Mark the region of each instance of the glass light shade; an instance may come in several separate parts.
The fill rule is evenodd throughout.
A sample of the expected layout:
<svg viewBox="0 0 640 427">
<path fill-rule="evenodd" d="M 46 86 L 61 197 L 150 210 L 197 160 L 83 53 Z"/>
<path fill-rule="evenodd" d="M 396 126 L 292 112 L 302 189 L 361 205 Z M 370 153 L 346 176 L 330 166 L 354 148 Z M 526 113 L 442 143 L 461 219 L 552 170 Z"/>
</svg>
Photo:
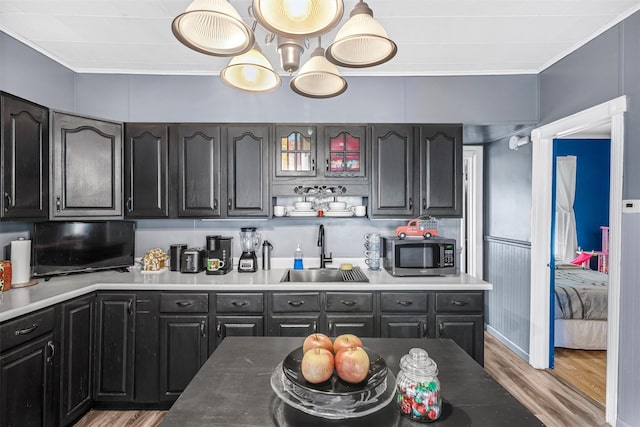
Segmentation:
<svg viewBox="0 0 640 427">
<path fill-rule="evenodd" d="M 251 92 L 270 92 L 275 90 L 280 86 L 281 82 L 280 76 L 274 72 L 273 68 L 267 59 L 256 45 L 250 51 L 231 59 L 227 67 L 222 70 L 220 75 L 224 83 L 232 87 Z"/>
<path fill-rule="evenodd" d="M 310 59 L 301 67 L 298 75 L 291 80 L 290 86 L 293 91 L 303 96 L 314 98 L 328 98 L 340 95 L 347 90 L 347 84 L 346 79 L 342 78 L 336 66 L 327 61 L 324 55 L 324 48 L 318 47 L 313 52 Z"/>
<path fill-rule="evenodd" d="M 342 19 L 344 9 L 343 0 L 253 0 L 253 13 L 258 21 L 266 30 L 278 35 L 293 37 L 307 38 L 323 34 L 331 29 Z"/>
<path fill-rule="evenodd" d="M 397 45 L 389 39 L 385 30 L 379 22 L 373 18 L 373 13 L 366 3 L 360 1 L 351 13 L 350 18 L 342 27 L 337 34 L 335 40 L 327 49 L 326 56 L 329 61 L 340 66 L 352 68 L 363 68 L 378 65 L 388 61 L 397 54 Z"/>
<path fill-rule="evenodd" d="M 194 0 L 187 8 L 185 12 L 179 15 L 173 20 L 172 27 L 173 34 L 181 43 L 198 52 L 215 56 L 235 56 L 249 51 L 254 44 L 255 39 L 252 29 L 244 23 L 240 15 L 227 0 Z"/>
</svg>

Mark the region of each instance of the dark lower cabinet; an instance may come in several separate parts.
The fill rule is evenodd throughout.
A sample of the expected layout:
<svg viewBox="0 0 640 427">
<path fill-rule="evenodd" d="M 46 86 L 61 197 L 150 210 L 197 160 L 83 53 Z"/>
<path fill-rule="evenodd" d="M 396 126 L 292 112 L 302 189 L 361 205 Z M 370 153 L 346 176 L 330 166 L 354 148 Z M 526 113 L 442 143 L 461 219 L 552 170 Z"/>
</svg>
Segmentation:
<svg viewBox="0 0 640 427">
<path fill-rule="evenodd" d="M 336 337 L 343 334 L 353 334 L 362 337 L 376 337 L 375 326 L 375 318 L 373 314 L 369 315 L 343 315 L 327 314 L 328 334 L 332 337 Z"/>
<path fill-rule="evenodd" d="M 53 333 L 49 333 L 2 354 L 0 358 L 0 426 L 7 427 L 51 426 L 55 425 L 55 406 L 57 402 L 57 393 L 54 395 L 54 385 L 55 377 L 54 372 L 55 342 Z"/>
<path fill-rule="evenodd" d="M 305 337 L 311 334 L 318 332 L 318 326 L 320 322 L 319 315 L 309 314 L 311 315 L 298 315 L 294 316 L 280 315 L 273 315 L 270 320 L 271 324 L 269 335 L 274 336 L 301 337 Z"/>
<path fill-rule="evenodd" d="M 222 342 L 225 337 L 230 336 L 264 336 L 264 316 L 243 316 L 231 315 L 229 316 L 216 316 L 215 325 L 216 323 L 216 347 Z"/>
<path fill-rule="evenodd" d="M 128 402 L 134 399 L 134 368 L 135 346 L 135 316 L 136 294 L 117 294 L 105 293 L 97 295 L 96 304 L 97 312 L 95 361 L 95 382 L 94 400 L 101 401 Z"/>
<path fill-rule="evenodd" d="M 172 401 L 176 400 L 207 359 L 208 355 L 207 334 L 207 315 L 167 316 L 162 315 L 160 319 L 160 401 Z"/>
<path fill-rule="evenodd" d="M 386 338 L 428 338 L 428 319 L 427 315 L 395 315 L 391 316 L 387 315 L 381 315 L 381 337 Z"/>
<path fill-rule="evenodd" d="M 484 340 L 483 336 L 484 330 L 484 315 L 436 315 L 436 338 L 443 338 L 452 339 L 472 357 L 482 365 L 484 360 Z"/>
<path fill-rule="evenodd" d="M 61 338 L 60 410 L 59 417 L 61 425 L 68 425 L 86 413 L 91 407 L 93 403 L 93 342 L 95 322 L 95 297 L 93 294 L 89 296 L 63 303 L 62 308 Z"/>
</svg>

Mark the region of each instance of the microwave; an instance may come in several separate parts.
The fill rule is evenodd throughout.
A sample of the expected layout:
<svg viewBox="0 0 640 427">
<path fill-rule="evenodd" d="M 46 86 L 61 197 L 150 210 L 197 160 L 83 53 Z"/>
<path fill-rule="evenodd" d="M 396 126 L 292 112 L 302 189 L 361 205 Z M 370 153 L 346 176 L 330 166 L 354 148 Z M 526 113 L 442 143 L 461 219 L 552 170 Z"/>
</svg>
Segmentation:
<svg viewBox="0 0 640 427">
<path fill-rule="evenodd" d="M 382 237 L 382 245 L 383 267 L 393 276 L 432 276 L 456 274 L 456 265 L 455 261 L 456 245 L 455 239 L 440 238 L 424 239 L 402 239 L 395 237 Z"/>
</svg>

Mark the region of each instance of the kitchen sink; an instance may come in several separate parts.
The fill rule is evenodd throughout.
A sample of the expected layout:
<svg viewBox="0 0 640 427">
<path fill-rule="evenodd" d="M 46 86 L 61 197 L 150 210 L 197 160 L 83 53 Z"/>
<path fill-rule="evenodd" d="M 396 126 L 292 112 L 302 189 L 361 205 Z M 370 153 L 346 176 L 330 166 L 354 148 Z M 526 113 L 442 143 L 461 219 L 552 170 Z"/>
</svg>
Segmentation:
<svg viewBox="0 0 640 427">
<path fill-rule="evenodd" d="M 351 270 L 342 270 L 335 268 L 315 268 L 299 270 L 292 269 L 288 269 L 280 281 L 281 282 L 316 282 L 369 282 L 369 280 L 359 267 L 355 267 Z"/>
</svg>

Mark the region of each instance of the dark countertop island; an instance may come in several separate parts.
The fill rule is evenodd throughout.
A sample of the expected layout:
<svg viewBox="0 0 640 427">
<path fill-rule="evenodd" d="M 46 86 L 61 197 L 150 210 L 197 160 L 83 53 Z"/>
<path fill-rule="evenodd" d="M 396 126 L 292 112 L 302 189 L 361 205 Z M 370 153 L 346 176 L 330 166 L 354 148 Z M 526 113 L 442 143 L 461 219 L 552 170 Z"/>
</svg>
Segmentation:
<svg viewBox="0 0 640 427">
<path fill-rule="evenodd" d="M 227 337 L 203 366 L 170 410 L 161 425 L 165 427 L 176 426 L 342 426 L 412 426 L 428 425 L 412 421 L 402 416 L 393 401 L 379 411 L 363 417 L 340 420 L 331 420 L 312 416 L 287 405 L 272 390 L 270 380 L 273 369 L 293 350 L 302 345 L 302 338 L 262 337 Z M 400 358 L 415 347 L 425 348 L 438 365 L 441 388 L 444 403 L 442 416 L 431 426 L 484 426 L 488 427 L 513 426 L 523 427 L 544 425 L 490 376 L 469 356 L 451 340 L 439 339 L 411 339 L 363 338 L 363 344 L 383 357 L 389 369 L 397 376 Z"/>
</svg>

